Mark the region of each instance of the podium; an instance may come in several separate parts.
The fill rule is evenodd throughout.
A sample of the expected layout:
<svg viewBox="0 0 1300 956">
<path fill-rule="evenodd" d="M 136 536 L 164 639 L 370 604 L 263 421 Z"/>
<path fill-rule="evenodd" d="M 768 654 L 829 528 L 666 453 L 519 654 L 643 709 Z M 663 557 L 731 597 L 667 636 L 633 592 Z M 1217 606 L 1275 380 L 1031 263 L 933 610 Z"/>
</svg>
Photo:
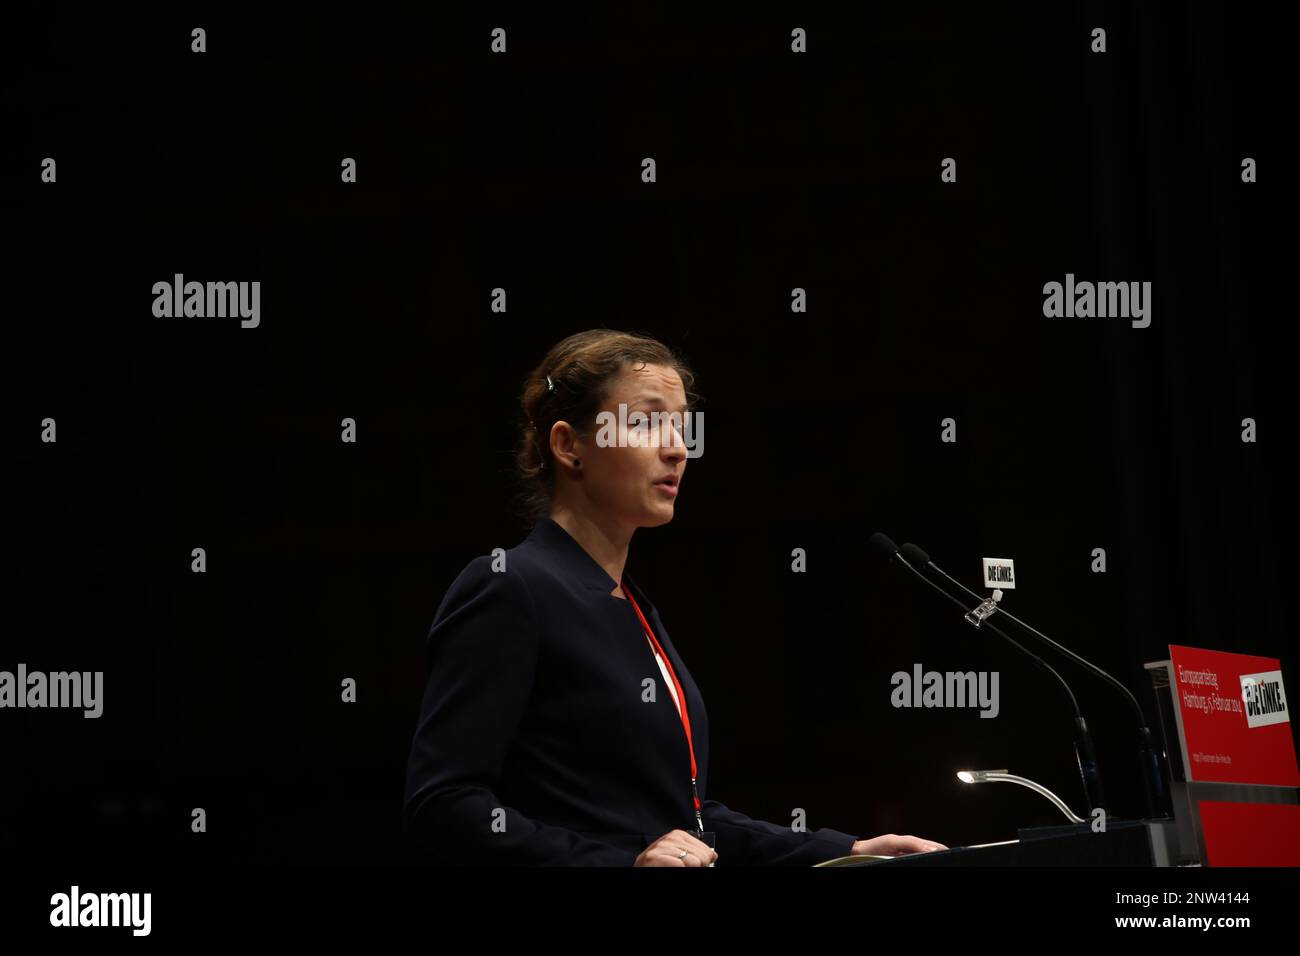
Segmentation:
<svg viewBox="0 0 1300 956">
<path fill-rule="evenodd" d="M 1162 775 L 1167 782 L 1166 805 L 1155 809 L 1170 815 L 1157 819 L 1109 820 L 1104 831 L 1094 832 L 1088 823 L 1020 829 L 1015 840 L 895 857 L 840 857 L 817 866 L 879 865 L 913 867 L 1005 866 L 1126 867 L 1211 866 L 1300 866 L 1300 776 L 1279 660 L 1169 644 L 1170 659 L 1144 664 L 1152 683 L 1163 747 L 1160 757 Z"/>
<path fill-rule="evenodd" d="M 1181 862 L 1213 866 L 1300 866 L 1300 777 L 1279 660 L 1169 644 L 1170 659 L 1145 663 L 1152 685 L 1164 748 L 1164 763 Z"/>
<path fill-rule="evenodd" d="M 1018 839 L 976 846 L 969 846 L 889 858 L 841 858 L 828 864 L 839 866 L 942 867 L 1150 867 L 1178 865 L 1175 822 L 1171 820 L 1112 821 L 1104 832 L 1094 832 L 1088 824 L 1025 828 L 1018 830 Z"/>
</svg>

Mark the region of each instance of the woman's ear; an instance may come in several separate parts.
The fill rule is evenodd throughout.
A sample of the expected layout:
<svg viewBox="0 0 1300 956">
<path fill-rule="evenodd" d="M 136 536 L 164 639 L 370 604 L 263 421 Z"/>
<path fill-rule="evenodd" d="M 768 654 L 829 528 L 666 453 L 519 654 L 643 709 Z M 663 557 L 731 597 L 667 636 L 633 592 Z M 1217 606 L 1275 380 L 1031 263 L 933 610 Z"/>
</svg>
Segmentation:
<svg viewBox="0 0 1300 956">
<path fill-rule="evenodd" d="M 576 455 L 577 447 L 576 434 L 571 425 L 563 421 L 557 421 L 552 427 L 550 435 L 550 445 L 552 453 L 559 463 L 569 464 L 571 467 L 580 468 L 580 461 Z"/>
</svg>

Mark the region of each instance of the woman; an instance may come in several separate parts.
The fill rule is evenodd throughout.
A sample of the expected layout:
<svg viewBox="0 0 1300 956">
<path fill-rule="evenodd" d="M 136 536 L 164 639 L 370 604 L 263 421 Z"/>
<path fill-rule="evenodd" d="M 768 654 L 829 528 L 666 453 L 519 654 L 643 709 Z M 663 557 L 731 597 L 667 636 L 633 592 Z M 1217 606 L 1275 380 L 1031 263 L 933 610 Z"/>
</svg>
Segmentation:
<svg viewBox="0 0 1300 956">
<path fill-rule="evenodd" d="M 521 398 L 522 432 L 517 461 L 533 531 L 517 548 L 472 560 L 441 603 L 429 634 L 430 670 L 407 770 L 404 817 L 408 830 L 438 862 L 468 864 L 568 864 L 649 866 L 808 865 L 851 853 L 889 855 L 945 848 L 940 843 L 892 834 L 865 841 L 831 828 L 803 832 L 750 818 L 707 798 L 708 718 L 699 690 L 665 630 L 654 605 L 623 571 L 634 530 L 671 522 L 687 459 L 683 419 L 651 412 L 689 414 L 694 375 L 670 350 L 653 339 L 601 329 L 574 335 L 557 344 L 528 378 Z M 607 429 L 602 411 L 625 424 Z"/>
</svg>

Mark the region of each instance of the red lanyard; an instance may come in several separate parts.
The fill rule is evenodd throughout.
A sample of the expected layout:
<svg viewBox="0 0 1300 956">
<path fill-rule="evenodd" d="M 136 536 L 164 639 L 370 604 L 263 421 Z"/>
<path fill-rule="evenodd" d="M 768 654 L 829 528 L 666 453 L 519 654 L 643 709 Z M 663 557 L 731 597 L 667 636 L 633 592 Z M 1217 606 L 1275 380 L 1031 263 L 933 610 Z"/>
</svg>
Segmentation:
<svg viewBox="0 0 1300 956">
<path fill-rule="evenodd" d="M 675 686 L 680 704 L 680 715 L 688 744 L 691 763 L 691 786 L 699 833 L 703 833 L 703 827 L 701 811 L 702 807 L 696 786 L 697 767 L 693 747 L 692 737 L 685 695 L 670 661 L 660 645 L 642 612 L 625 583 L 620 585 L 625 595 L 630 602 L 655 650 L 663 661 Z"/>
</svg>

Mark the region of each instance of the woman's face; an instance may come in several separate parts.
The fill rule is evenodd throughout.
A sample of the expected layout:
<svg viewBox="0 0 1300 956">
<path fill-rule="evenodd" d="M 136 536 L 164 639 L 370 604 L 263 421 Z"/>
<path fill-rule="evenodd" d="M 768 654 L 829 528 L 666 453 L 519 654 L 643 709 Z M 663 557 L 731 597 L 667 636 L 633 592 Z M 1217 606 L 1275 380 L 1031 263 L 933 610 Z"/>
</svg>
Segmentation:
<svg viewBox="0 0 1300 956">
<path fill-rule="evenodd" d="M 654 527 L 671 521 L 687 458 L 683 432 L 688 403 L 680 376 L 671 366 L 628 364 L 610 389 L 593 432 L 577 441 L 574 450 L 581 460 L 582 483 L 590 504 L 633 527 Z M 677 412 L 676 420 L 669 417 L 669 412 Z M 620 404 L 626 408 L 620 417 Z M 656 422 L 653 412 L 661 413 Z"/>
</svg>

